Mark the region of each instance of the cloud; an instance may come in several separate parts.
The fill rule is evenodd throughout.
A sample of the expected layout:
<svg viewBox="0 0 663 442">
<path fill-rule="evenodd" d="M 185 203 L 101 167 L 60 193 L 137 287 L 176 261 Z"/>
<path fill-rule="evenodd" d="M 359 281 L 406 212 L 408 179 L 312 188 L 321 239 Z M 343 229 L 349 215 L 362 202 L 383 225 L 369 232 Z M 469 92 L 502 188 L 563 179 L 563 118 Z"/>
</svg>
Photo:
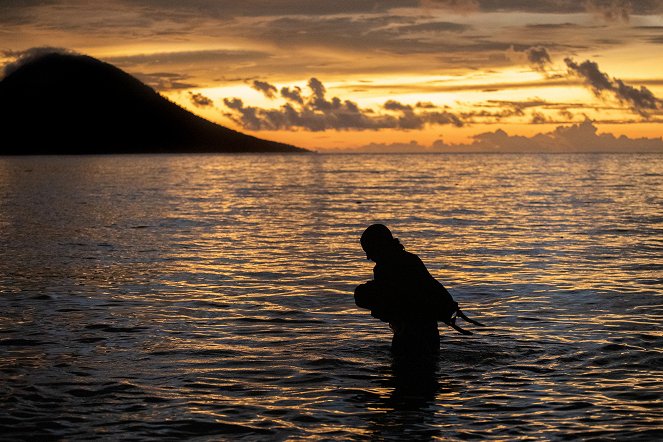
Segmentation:
<svg viewBox="0 0 663 442">
<path fill-rule="evenodd" d="M 7 76 L 25 64 L 35 60 L 45 55 L 56 53 L 63 54 L 75 54 L 75 51 L 65 48 L 45 46 L 43 47 L 35 47 L 22 51 L 2 51 L 3 58 L 14 59 L 3 67 L 3 76 Z"/>
<path fill-rule="evenodd" d="M 547 67 L 551 62 L 551 58 L 546 48 L 541 46 L 537 46 L 535 47 L 531 47 L 525 51 L 527 58 L 531 65 L 537 70 L 541 71 L 545 71 Z"/>
<path fill-rule="evenodd" d="M 531 137 L 507 134 L 504 130 L 500 129 L 475 135 L 471 143 L 463 144 L 448 144 L 441 140 L 437 140 L 430 146 L 424 146 L 415 141 L 408 143 L 396 143 L 390 144 L 376 143 L 345 150 L 371 152 L 422 152 L 475 153 L 479 152 L 504 153 L 588 153 L 611 152 L 652 152 L 663 153 L 663 138 L 630 138 L 622 135 L 617 137 L 608 133 L 598 133 L 597 128 L 591 120 L 585 120 L 584 122 L 567 126 L 560 126 L 550 132 L 537 134 Z"/>
<path fill-rule="evenodd" d="M 301 0 L 247 0 L 240 2 L 228 0 L 113 0 L 99 3 L 58 0 L 0 1 L 0 23 L 8 16 L 23 17 L 25 24 L 10 22 L 4 29 L 7 36 L 6 47 L 21 47 L 32 41 L 42 41 L 48 33 L 71 47 L 94 47 L 100 53 L 110 53 L 104 48 L 113 41 L 112 54 L 124 47 L 129 51 L 135 50 L 138 39 L 145 51 L 168 47 L 185 48 L 185 41 L 194 49 L 203 41 L 206 49 L 123 55 L 104 59 L 126 70 L 149 73 L 153 70 L 185 73 L 199 86 L 211 86 L 221 72 L 237 77 L 262 79 L 269 78 L 280 82 L 308 75 L 313 67 L 319 75 L 410 73 L 424 73 L 497 68 L 510 64 L 503 52 L 513 45 L 522 52 L 529 47 L 545 46 L 550 53 L 582 53 L 605 48 L 608 40 L 643 41 L 643 36 L 632 32 L 618 34 L 608 26 L 599 27 L 577 12 L 586 12 L 584 0 L 544 0 L 538 1 L 512 0 L 430 0 L 425 4 L 457 11 L 478 11 L 479 19 L 423 9 L 421 0 L 398 0 L 370 1 L 343 0 L 332 2 Z M 564 26 L 560 20 L 574 26 L 572 33 L 567 29 L 533 31 L 526 26 L 533 23 L 550 26 Z M 654 0 L 633 1 L 633 15 L 653 9 Z M 656 30 L 645 32 L 657 38 Z M 520 11 L 533 14 L 520 16 Z M 254 48 L 270 48 L 259 52 Z"/>
<path fill-rule="evenodd" d="M 282 97 L 288 100 L 296 103 L 303 104 L 304 101 L 301 94 L 302 91 L 300 87 L 296 86 L 291 89 L 288 87 L 282 87 L 280 92 Z"/>
<path fill-rule="evenodd" d="M 503 64 L 504 60 L 489 60 L 488 54 L 492 51 L 504 51 L 511 45 L 494 35 L 480 33 L 469 24 L 430 19 L 407 15 L 400 15 L 396 12 L 390 15 L 378 15 L 354 16 L 342 15 L 331 17 L 283 17 L 259 23 L 250 29 L 238 29 L 238 32 L 248 38 L 255 38 L 289 48 L 309 47 L 319 50 L 323 48 L 332 48 L 340 52 L 355 54 L 351 66 L 362 64 L 360 59 L 356 59 L 356 54 L 381 54 L 383 62 L 394 61 L 387 56 L 392 55 L 410 58 L 418 58 L 426 55 L 436 57 L 427 61 L 440 67 L 440 61 L 452 58 L 455 64 L 461 56 L 466 64 L 492 61 L 496 64 Z"/>
<path fill-rule="evenodd" d="M 622 103 L 626 104 L 635 112 L 644 117 L 648 117 L 650 112 L 658 110 L 663 108 L 663 101 L 659 99 L 647 88 L 641 85 L 639 89 L 626 84 L 621 79 L 611 78 L 605 73 L 600 70 L 597 63 L 587 60 L 579 64 L 570 58 L 565 58 L 565 62 L 569 70 L 570 74 L 582 78 L 587 86 L 589 86 L 597 97 L 602 97 L 604 92 L 610 93 Z"/>
<path fill-rule="evenodd" d="M 408 24 L 396 26 L 391 28 L 400 35 L 418 33 L 428 33 L 432 34 L 437 33 L 460 33 L 471 29 L 471 25 L 452 22 L 440 21 L 429 21 L 413 24 Z"/>
<path fill-rule="evenodd" d="M 254 89 L 264 94 L 266 97 L 271 99 L 275 98 L 278 90 L 275 86 L 267 82 L 262 81 L 258 80 L 254 80 L 251 86 Z"/>
<path fill-rule="evenodd" d="M 249 50 L 198 50 L 194 51 L 183 51 L 161 52 L 128 55 L 109 57 L 105 57 L 104 61 L 126 68 L 136 66 L 149 66 L 169 64 L 189 64 L 202 62 L 230 63 L 255 62 L 269 57 L 269 53 Z"/>
<path fill-rule="evenodd" d="M 422 6 L 426 8 L 436 8 L 445 9 L 454 12 L 463 14 L 464 13 L 478 12 L 481 8 L 480 2 L 477 0 L 421 0 Z"/>
<path fill-rule="evenodd" d="M 473 110 L 461 112 L 460 117 L 466 124 L 492 124 L 500 122 L 510 118 L 515 117 L 521 120 L 529 114 L 531 122 L 536 123 L 549 123 L 553 121 L 537 108 L 548 109 L 565 109 L 575 105 L 564 103 L 554 103 L 536 98 L 524 101 L 489 100 L 482 103 L 472 103 Z"/>
<path fill-rule="evenodd" d="M 139 5 L 153 9 L 160 10 L 189 12 L 198 14 L 202 11 L 214 17 L 219 16 L 232 18 L 242 16 L 312 15 L 316 16 L 325 15 L 335 15 L 340 12 L 349 13 L 369 13 L 384 12 L 396 7 L 410 7 L 418 5 L 418 0 L 380 0 L 379 2 L 350 0 L 337 0 L 333 2 L 323 1 L 297 0 L 244 0 L 240 2 L 236 0 L 188 0 L 184 2 L 180 0 L 123 0 L 120 2 L 130 5 Z"/>
<path fill-rule="evenodd" d="M 367 144 L 360 147 L 347 149 L 338 149 L 343 152 L 351 151 L 369 153 L 427 153 L 435 151 L 431 146 L 426 146 L 421 144 L 414 139 L 409 142 L 382 143 L 376 142 Z"/>
<path fill-rule="evenodd" d="M 541 112 L 535 111 L 533 113 L 532 111 L 531 122 L 533 124 L 547 124 L 555 121 Z"/>
<path fill-rule="evenodd" d="M 463 126 L 462 120 L 457 116 L 443 109 L 424 107 L 415 107 L 390 100 L 384 104 L 382 112 L 362 108 L 355 102 L 337 97 L 327 98 L 327 90 L 323 83 L 315 77 L 308 81 L 309 96 L 303 96 L 300 88 L 281 88 L 281 94 L 288 102 L 279 108 L 260 108 L 253 106 L 246 106 L 240 98 L 226 98 L 223 103 L 231 111 L 225 115 L 246 129 L 251 130 L 295 130 L 302 129 L 312 131 L 339 130 L 376 130 L 389 128 L 396 129 L 420 129 L 427 125 L 446 125 Z M 276 88 L 268 89 L 273 92 Z"/>
<path fill-rule="evenodd" d="M 388 100 L 384 105 L 384 109 L 388 110 L 405 111 L 412 111 L 412 107 L 409 105 L 405 105 L 396 101 L 392 100 Z"/>
<path fill-rule="evenodd" d="M 506 57 L 510 60 L 516 63 L 529 64 L 532 68 L 534 70 L 542 72 L 546 72 L 551 63 L 551 58 L 547 49 L 542 46 L 532 46 L 521 51 L 515 49 L 514 46 L 512 46 L 506 50 Z"/>
<path fill-rule="evenodd" d="M 633 2 L 630 0 L 585 0 L 585 6 L 588 12 L 593 13 L 602 17 L 608 21 L 622 21 L 626 22 L 629 21 L 630 16 L 633 12 Z"/>
<path fill-rule="evenodd" d="M 191 17 L 206 17 L 229 20 L 239 17 L 310 16 L 334 16 L 340 13 L 351 14 L 374 14 L 389 13 L 396 9 L 409 8 L 440 8 L 460 13 L 475 12 L 494 12 L 498 11 L 564 14 L 582 12 L 594 9 L 598 11 L 613 10 L 612 15 L 621 10 L 635 14 L 649 13 L 660 5 L 659 0 L 539 0 L 535 1 L 519 0 L 391 0 L 369 1 L 346 0 L 326 1 L 296 0 L 244 0 L 240 2 L 236 0 L 110 0 L 108 4 L 118 15 L 134 10 L 154 19 L 181 20 Z M 99 5 L 88 2 L 74 2 L 62 0 L 10 0 L 0 2 L 0 20 L 12 19 L 17 20 L 37 8 L 51 5 L 60 6 L 64 4 L 74 7 L 88 9 L 92 11 L 101 9 Z"/>
<path fill-rule="evenodd" d="M 417 109 L 436 109 L 433 111 L 416 111 L 413 106 L 404 104 L 393 100 L 389 100 L 382 106 L 386 110 L 399 112 L 398 120 L 399 124 L 398 127 L 402 129 L 422 129 L 426 124 L 445 125 L 449 124 L 460 128 L 464 125 L 460 118 L 454 114 L 446 111 L 439 111 L 435 107 L 429 108 L 427 104 L 421 105 L 418 103 Z"/>
<path fill-rule="evenodd" d="M 472 147 L 489 151 L 512 152 L 612 152 L 619 151 L 634 152 L 663 151 L 663 139 L 659 138 L 650 139 L 644 138 L 634 139 L 623 136 L 617 137 L 611 134 L 599 134 L 595 125 L 588 119 L 581 123 L 568 126 L 560 126 L 548 133 L 534 135 L 533 137 L 511 136 L 500 130 L 475 135 Z"/>
<path fill-rule="evenodd" d="M 213 107 L 213 100 L 200 93 L 195 93 L 189 92 L 189 97 L 191 102 L 197 107 Z"/>
<path fill-rule="evenodd" d="M 132 72 L 133 77 L 134 76 L 144 83 L 158 91 L 163 91 L 183 89 L 189 89 L 197 87 L 196 84 L 188 82 L 189 76 L 175 73 L 161 72 L 150 73 Z"/>
<path fill-rule="evenodd" d="M 459 13 L 482 12 L 521 12 L 538 13 L 569 14 L 587 12 L 594 14 L 610 21 L 619 20 L 628 20 L 631 14 L 649 14 L 660 12 L 663 4 L 660 0 L 540 0 L 536 1 L 516 0 L 421 0 L 421 5 L 425 8 L 435 7 Z"/>
</svg>

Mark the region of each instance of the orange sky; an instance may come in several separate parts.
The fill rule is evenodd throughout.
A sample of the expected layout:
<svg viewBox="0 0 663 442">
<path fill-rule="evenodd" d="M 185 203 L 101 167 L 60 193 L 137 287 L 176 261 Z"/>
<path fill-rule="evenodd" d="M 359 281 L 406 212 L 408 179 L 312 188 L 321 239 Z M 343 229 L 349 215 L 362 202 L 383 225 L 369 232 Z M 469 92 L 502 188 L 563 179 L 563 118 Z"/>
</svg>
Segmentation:
<svg viewBox="0 0 663 442">
<path fill-rule="evenodd" d="M 4 63 L 12 62 L 29 48 L 48 46 L 71 49 L 103 59 L 135 75 L 177 103 L 213 121 L 258 136 L 316 149 L 358 147 L 375 143 L 429 146 L 434 143 L 471 143 L 475 135 L 502 129 L 511 135 L 534 135 L 591 119 L 600 133 L 651 138 L 662 137 L 663 79 L 659 64 L 663 57 L 663 1 L 552 0 L 536 2 L 480 0 L 337 1 L 193 0 L 184 3 L 168 0 L 113 0 L 100 4 L 83 1 L 0 2 L 0 47 Z"/>
</svg>

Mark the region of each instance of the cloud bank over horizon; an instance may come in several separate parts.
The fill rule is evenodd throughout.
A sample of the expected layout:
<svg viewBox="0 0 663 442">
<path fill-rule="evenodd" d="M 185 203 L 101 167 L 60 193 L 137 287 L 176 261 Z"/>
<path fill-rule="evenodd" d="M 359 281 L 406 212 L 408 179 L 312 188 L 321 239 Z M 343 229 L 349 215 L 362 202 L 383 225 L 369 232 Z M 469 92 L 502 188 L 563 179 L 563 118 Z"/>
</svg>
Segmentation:
<svg viewBox="0 0 663 442">
<path fill-rule="evenodd" d="M 567 126 L 559 126 L 552 131 L 545 133 L 540 133 L 530 137 L 517 135 L 510 135 L 501 129 L 490 132 L 481 133 L 474 136 L 471 143 L 459 144 L 449 144 L 439 139 L 427 147 L 413 140 L 408 143 L 373 143 L 349 148 L 331 149 L 322 151 L 382 153 L 540 153 L 663 153 L 663 137 L 653 138 L 631 138 L 623 135 L 618 137 L 608 133 L 598 133 L 598 129 L 591 120 L 585 120 L 584 122 Z"/>
</svg>

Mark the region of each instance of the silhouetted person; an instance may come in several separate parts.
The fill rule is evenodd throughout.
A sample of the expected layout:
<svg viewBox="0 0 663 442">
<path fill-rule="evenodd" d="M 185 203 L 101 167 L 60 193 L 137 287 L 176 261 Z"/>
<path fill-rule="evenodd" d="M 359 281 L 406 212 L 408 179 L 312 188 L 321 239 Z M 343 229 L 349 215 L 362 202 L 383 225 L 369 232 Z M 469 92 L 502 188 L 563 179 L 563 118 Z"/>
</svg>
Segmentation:
<svg viewBox="0 0 663 442">
<path fill-rule="evenodd" d="M 404 250 L 398 239 L 394 238 L 388 228 L 381 224 L 373 224 L 366 229 L 361 237 L 361 244 L 367 258 L 375 262 L 374 279 L 355 288 L 355 302 L 359 307 L 371 310 L 371 315 L 389 324 L 394 333 L 391 347 L 397 362 L 402 361 L 434 359 L 439 351 L 439 334 L 437 322 L 442 321 L 464 334 L 472 334 L 456 325 L 455 321 L 457 316 L 477 325 L 482 325 L 468 318 L 458 309 L 458 305 L 442 284 L 432 277 L 419 257 Z"/>
</svg>

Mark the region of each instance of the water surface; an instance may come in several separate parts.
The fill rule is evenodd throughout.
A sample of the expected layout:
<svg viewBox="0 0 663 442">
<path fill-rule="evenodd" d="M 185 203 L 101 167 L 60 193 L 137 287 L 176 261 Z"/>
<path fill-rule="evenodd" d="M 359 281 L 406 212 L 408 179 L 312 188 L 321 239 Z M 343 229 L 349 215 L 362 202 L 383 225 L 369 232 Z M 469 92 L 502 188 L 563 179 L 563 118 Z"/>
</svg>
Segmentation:
<svg viewBox="0 0 663 442">
<path fill-rule="evenodd" d="M 34 157 L 0 159 L 0 438 L 126 438 L 157 439 L 185 437 L 271 439 L 300 438 L 603 439 L 651 440 L 663 437 L 663 332 L 663 156 L 657 155 L 176 155 L 148 156 Z M 426 391 L 411 391 L 391 365 L 389 327 L 354 306 L 352 288 L 372 276 L 357 240 L 364 228 L 375 221 L 389 225 L 408 250 L 418 254 L 470 315 L 489 325 L 468 338 L 442 326 L 442 353 Z"/>
</svg>

